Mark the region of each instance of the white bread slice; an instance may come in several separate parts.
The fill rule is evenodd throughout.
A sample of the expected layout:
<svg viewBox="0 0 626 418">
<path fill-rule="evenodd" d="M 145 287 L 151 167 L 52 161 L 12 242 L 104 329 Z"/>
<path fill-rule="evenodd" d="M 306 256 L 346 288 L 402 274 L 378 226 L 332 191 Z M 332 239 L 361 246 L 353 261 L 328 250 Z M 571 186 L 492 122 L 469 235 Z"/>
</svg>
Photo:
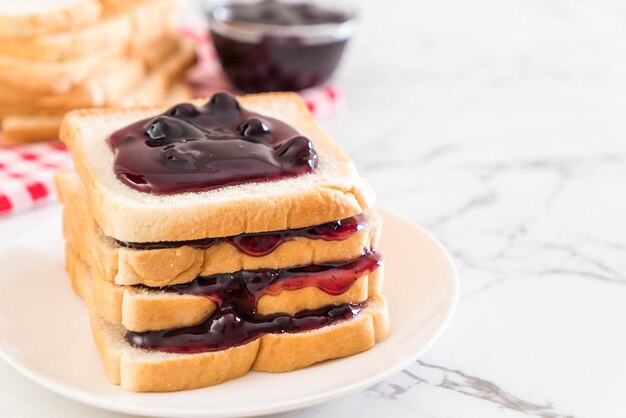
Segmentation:
<svg viewBox="0 0 626 418">
<path fill-rule="evenodd" d="M 154 105 L 163 102 L 173 81 L 195 62 L 194 45 L 172 34 L 167 35 L 152 42 L 132 56 L 117 58 L 107 62 L 81 84 L 66 93 L 56 94 L 36 94 L 8 86 L 0 92 L 0 115 L 5 114 L 13 115 L 20 114 L 27 115 L 43 111 L 67 111 L 78 108 L 112 106 L 124 106 L 137 102 Z"/>
<path fill-rule="evenodd" d="M 122 285 L 142 284 L 147 286 L 158 287 L 191 281 L 200 276 L 244 270 L 285 268 L 295 266 L 352 260 L 361 256 L 364 251 L 377 247 L 383 222 L 375 210 L 367 210 L 368 227 L 356 232 L 344 240 L 336 241 L 317 240 L 299 237 L 281 244 L 273 251 L 265 256 L 257 257 L 244 254 L 228 243 L 218 243 L 206 249 L 200 249 L 189 246 L 174 248 L 151 250 L 138 250 L 122 247 L 103 234 L 90 213 L 84 188 L 75 173 L 71 171 L 59 172 L 55 177 L 56 188 L 60 200 L 64 205 L 64 234 L 67 239 L 72 241 L 83 259 L 96 268 L 105 280 Z"/>
<path fill-rule="evenodd" d="M 359 176 L 350 158 L 323 132 L 298 95 L 294 93 L 273 93 L 239 97 L 241 104 L 248 109 L 284 121 L 313 142 L 319 157 L 319 165 L 315 173 L 269 182 L 255 182 L 200 192 L 157 195 L 137 191 L 120 182 L 113 172 L 114 155 L 105 140 L 110 134 L 138 120 L 161 113 L 165 108 L 101 109 L 71 111 L 64 119 L 60 136 L 70 149 L 78 173 L 87 190 L 89 206 L 98 224 L 106 236 L 129 242 L 173 241 L 237 235 L 241 233 L 276 231 L 325 223 L 359 214 L 374 204 L 374 195 L 368 183 Z M 204 104 L 207 100 L 198 100 L 196 104 Z"/>
<path fill-rule="evenodd" d="M 161 37 L 167 32 L 171 31 L 171 18 L 179 6 L 174 0 L 122 0 L 108 3 L 104 5 L 106 18 L 87 26 L 76 29 L 45 35 L 25 38 L 5 38 L 0 43 L 0 55 L 4 55 L 38 61 L 64 61 L 87 55 L 101 48 L 105 48 L 111 45 L 124 45 L 128 48 L 135 48 Z"/>
<path fill-rule="evenodd" d="M 115 58 L 124 56 L 126 52 L 126 46 L 122 44 L 114 44 L 95 51 L 90 54 L 59 62 L 40 62 L 26 59 L 7 56 L 0 56 L 0 82 L 29 91 L 41 93 L 64 93 L 85 80 L 96 71 L 98 67 Z"/>
<path fill-rule="evenodd" d="M 144 350 L 133 347 L 124 341 L 125 327 L 104 320 L 90 309 L 90 314 L 93 338 L 99 350 L 110 381 L 126 390 L 140 392 L 165 392 L 191 389 L 214 385 L 242 376 L 251 370 L 270 372 L 285 372 L 305 367 L 322 361 L 349 356 L 365 351 L 387 338 L 389 331 L 388 312 L 385 299 L 381 296 L 368 300 L 367 305 L 355 318 L 307 332 L 278 334 L 268 334 L 247 344 L 220 351 L 195 354 L 178 354 Z"/>
<path fill-rule="evenodd" d="M 96 0 L 28 0 L 10 1 L 0 1 L 0 38 L 25 38 L 74 29 L 93 24 L 101 19 L 103 12 L 102 4 Z"/>
<path fill-rule="evenodd" d="M 195 48 L 191 42 L 186 42 L 177 41 L 175 44 L 175 50 L 171 52 L 168 58 L 158 65 L 153 67 L 144 80 L 131 91 L 127 94 L 110 103 L 113 106 L 121 106 L 125 107 L 154 105 L 156 103 L 172 103 L 178 100 L 190 100 L 192 96 L 190 90 L 181 83 L 175 83 L 175 80 L 179 80 L 185 71 L 195 63 Z"/>
<path fill-rule="evenodd" d="M 213 313 L 217 306 L 214 302 L 204 296 L 184 295 L 156 289 L 116 285 L 103 278 L 94 266 L 95 261 L 89 257 L 82 259 L 81 249 L 69 238 L 66 247 L 66 267 L 74 289 L 80 295 L 90 295 L 89 306 L 102 318 L 113 323 L 121 323 L 126 329 L 139 332 L 143 331 L 175 328 L 197 324 Z M 383 280 L 383 268 L 379 267 L 368 275 L 364 275 L 355 281 L 348 291 L 340 295 L 330 295 L 315 287 L 308 287 L 297 290 L 284 291 L 277 295 L 265 295 L 260 298 L 257 305 L 258 313 L 263 315 L 282 312 L 292 314 L 308 309 L 314 309 L 331 304 L 358 303 L 380 294 Z"/>
<path fill-rule="evenodd" d="M 78 108 L 103 106 L 115 100 L 123 100 L 124 95 L 141 81 L 145 77 L 146 67 L 141 56 L 135 57 L 124 57 L 114 58 L 108 61 L 82 83 L 66 93 L 56 94 L 39 94 L 9 87 L 0 92 L 0 115 L 28 115 L 34 112 L 66 112 Z"/>
<path fill-rule="evenodd" d="M 62 115 L 58 114 L 34 114 L 29 116 L 15 115 L 9 115 L 2 118 L 0 137 L 0 142 L 4 144 L 17 144 L 44 141 L 48 141 L 58 139 L 59 128 L 62 120 Z"/>
<path fill-rule="evenodd" d="M 0 55 L 8 56 L 36 61 L 53 61 L 51 62 L 70 60 L 88 54 L 97 49 L 108 45 L 129 43 L 132 36 L 131 20 L 125 15 L 116 15 L 80 29 L 27 38 L 9 38 L 0 40 Z"/>
<path fill-rule="evenodd" d="M 90 33 L 79 41 L 86 43 L 99 35 L 102 44 L 89 49 L 87 54 L 75 54 L 62 61 L 43 61 L 39 59 L 31 59 L 37 52 L 16 56 L 0 55 L 0 81 L 16 88 L 23 90 L 40 93 L 64 93 L 81 83 L 99 68 L 113 58 L 136 54 L 146 55 L 145 48 L 154 49 L 148 45 L 171 32 L 172 27 L 171 22 L 177 3 L 170 0 L 145 0 L 138 2 L 133 2 L 134 6 L 126 17 L 128 30 L 123 29 L 121 33 L 131 34 L 121 38 L 115 34 L 110 35 L 103 31 L 96 34 Z M 20 44 L 6 47 L 20 50 Z M 72 42 L 66 39 L 60 42 L 60 48 L 64 43 Z M 27 51 L 32 48 L 26 46 L 22 51 Z M 35 47 L 35 49 L 47 49 L 43 48 Z"/>
<path fill-rule="evenodd" d="M 123 93 L 126 82 L 132 80 L 134 73 L 134 67 L 129 67 L 131 71 L 125 74 L 119 73 L 95 79 L 85 93 L 95 95 L 93 99 L 94 105 L 102 100 L 111 101 L 113 105 L 127 105 L 133 102 L 146 104 L 151 103 L 172 103 L 191 99 L 191 92 L 187 87 L 176 81 L 184 71 L 192 65 L 194 61 L 193 47 L 187 42 L 183 42 L 180 49 L 159 66 L 155 68 L 135 87 L 129 92 Z M 1 143 L 21 143 L 43 141 L 58 139 L 61 124 L 64 112 L 57 109 L 52 112 L 28 109 L 24 114 L 8 114 L 2 116 L 2 128 L 0 138 Z"/>
</svg>

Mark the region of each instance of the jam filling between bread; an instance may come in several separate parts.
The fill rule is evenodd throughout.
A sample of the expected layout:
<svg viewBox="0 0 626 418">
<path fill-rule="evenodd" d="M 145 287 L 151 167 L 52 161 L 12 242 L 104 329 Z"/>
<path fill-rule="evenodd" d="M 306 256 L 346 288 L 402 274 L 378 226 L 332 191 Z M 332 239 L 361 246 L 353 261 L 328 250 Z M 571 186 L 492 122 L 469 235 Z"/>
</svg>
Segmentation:
<svg viewBox="0 0 626 418">
<path fill-rule="evenodd" d="M 314 329 L 356 316 L 363 307 L 363 304 L 346 304 L 329 306 L 313 310 L 301 311 L 294 315 L 282 313 L 267 315 L 257 315 L 257 305 L 260 298 L 265 295 L 278 295 L 284 290 L 297 290 L 313 286 L 330 295 L 340 295 L 348 291 L 358 279 L 378 268 L 382 263 L 381 257 L 375 252 L 368 252 L 356 260 L 273 270 L 244 270 L 228 274 L 220 274 L 198 278 L 192 282 L 163 288 L 163 290 L 182 294 L 203 295 L 218 304 L 216 311 L 204 321 L 197 325 L 161 331 L 134 332 L 130 331 L 126 334 L 126 339 L 132 346 L 158 351 L 188 353 L 217 351 L 246 343 L 268 333 L 295 333 Z"/>
<path fill-rule="evenodd" d="M 216 93 L 205 106 L 198 107 L 188 103 L 179 104 L 160 115 L 136 122 L 112 134 L 107 142 L 115 154 L 114 171 L 118 179 L 133 189 L 154 194 L 168 194 L 209 190 L 225 186 L 253 182 L 275 180 L 310 173 L 317 167 L 318 157 L 311 141 L 284 122 L 249 111 L 243 108 L 236 99 L 225 93 Z"/>
<path fill-rule="evenodd" d="M 357 304 L 346 304 L 334 306 L 327 306 L 319 309 L 302 311 L 295 315 L 275 315 L 250 319 L 243 318 L 232 308 L 218 310 L 210 318 L 199 324 L 192 326 L 163 331 L 131 332 L 126 333 L 126 341 L 135 347 L 157 351 L 175 353 L 198 353 L 218 351 L 245 344 L 267 334 L 295 333 L 313 330 L 356 317 L 365 306 L 365 302 Z"/>
<path fill-rule="evenodd" d="M 230 237 L 201 239 L 184 241 L 170 241 L 147 243 L 135 243 L 116 240 L 117 244 L 123 247 L 139 250 L 149 250 L 173 248 L 184 246 L 190 246 L 200 249 L 206 249 L 220 242 L 227 242 L 235 246 L 239 251 L 251 256 L 264 256 L 270 253 L 283 243 L 298 237 L 313 239 L 320 239 L 328 241 L 343 240 L 355 233 L 368 227 L 367 219 L 363 213 L 352 217 L 323 224 L 309 227 L 279 231 L 258 233 L 246 233 Z"/>
</svg>

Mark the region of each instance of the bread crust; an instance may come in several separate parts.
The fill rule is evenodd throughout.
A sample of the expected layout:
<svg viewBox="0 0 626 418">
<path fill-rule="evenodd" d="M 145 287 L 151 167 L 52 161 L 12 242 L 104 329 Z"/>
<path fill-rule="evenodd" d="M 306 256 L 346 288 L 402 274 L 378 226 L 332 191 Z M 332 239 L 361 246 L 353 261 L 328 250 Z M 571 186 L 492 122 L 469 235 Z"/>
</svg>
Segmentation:
<svg viewBox="0 0 626 418">
<path fill-rule="evenodd" d="M 104 141 L 107 135 L 133 121 L 163 112 L 164 108 L 102 109 L 79 110 L 66 114 L 61 129 L 61 138 L 69 147 L 78 173 L 87 191 L 89 206 L 98 224 L 106 236 L 129 242 L 147 242 L 181 240 L 237 235 L 243 233 L 283 230 L 324 223 L 356 215 L 373 206 L 375 199 L 369 184 L 360 178 L 350 158 L 323 132 L 299 97 L 294 93 L 272 93 L 239 97 L 241 104 L 250 110 L 281 119 L 312 140 L 320 157 L 320 165 L 316 173 L 271 182 L 249 183 L 237 186 L 229 186 L 205 192 L 158 196 L 133 190 L 119 181 L 113 172 L 113 154 Z M 196 104 L 203 104 L 207 100 L 199 100 Z"/>
<path fill-rule="evenodd" d="M 82 1 L 78 1 L 55 10 L 17 15 L 4 15 L 0 13 L 0 38 L 27 38 L 79 28 L 93 24 L 101 19 L 103 11 L 101 3 L 96 0 L 86 0 Z M 0 42 L 5 41 L 0 39 Z"/>
<path fill-rule="evenodd" d="M 127 15 L 117 15 L 78 30 L 26 38 L 11 38 L 3 39 L 0 43 L 0 54 L 20 58 L 39 61 L 62 61 L 75 58 L 89 53 L 94 49 L 124 42 L 131 37 L 131 22 Z"/>
<path fill-rule="evenodd" d="M 24 93 L 9 92 L 0 92 L 0 115 L 2 115 L 2 135 L 0 140 L 5 143 L 23 143 L 58 139 L 64 110 L 70 110 L 77 107 L 101 106 L 105 104 L 129 106 L 138 103 L 168 103 L 172 100 L 168 95 L 175 94 L 179 100 L 190 100 L 191 93 L 177 85 L 175 80 L 195 62 L 195 54 L 191 44 L 177 40 L 178 51 L 170 56 L 161 64 L 153 68 L 146 74 L 147 63 L 143 63 L 139 58 L 127 60 L 113 72 L 108 72 L 101 77 L 94 76 L 83 85 L 63 95 L 41 95 L 22 107 L 18 102 L 11 102 L 11 113 L 4 115 L 2 102 L 11 101 L 6 95 L 14 94 L 18 97 Z M 155 48 L 163 54 L 172 53 L 167 49 Z M 51 111 L 41 110 L 43 108 L 51 108 Z M 24 114 L 14 114 L 19 112 Z"/>
<path fill-rule="evenodd" d="M 10 115 L 2 117 L 1 125 L 2 129 L 0 137 L 0 142 L 7 144 L 15 144 L 53 140 L 58 138 L 58 134 L 62 119 L 62 115 L 58 114 L 34 114 L 29 116 L 15 115 Z"/>
<path fill-rule="evenodd" d="M 167 95 L 168 90 L 175 79 L 195 62 L 194 45 L 171 34 L 145 45 L 146 49 L 131 55 L 111 60 L 102 65 L 81 84 L 64 93 L 58 94 L 37 94 L 7 85 L 0 93 L 0 115 L 30 115 L 35 111 L 62 112 L 80 108 L 108 106 L 125 106 L 137 103 L 162 103 Z"/>
<path fill-rule="evenodd" d="M 129 391 L 144 392 L 163 392 L 185 390 L 209 386 L 242 376 L 252 369 L 267 372 L 282 372 L 294 370 L 327 360 L 353 355 L 367 350 L 388 337 L 389 331 L 388 313 L 385 299 L 381 296 L 368 299 L 367 306 L 355 318 L 310 331 L 292 334 L 269 334 L 243 345 L 220 351 L 196 354 L 175 354 L 155 352 L 134 348 L 123 340 L 125 329 L 121 326 L 109 323 L 90 310 L 93 337 L 101 356 L 110 381 Z"/>
<path fill-rule="evenodd" d="M 174 328 L 197 324 L 213 313 L 217 307 L 214 302 L 204 296 L 182 295 L 156 290 L 143 289 L 131 286 L 118 286 L 104 279 L 93 266 L 94 261 L 81 258 L 80 251 L 75 249 L 71 239 L 66 246 L 66 267 L 75 291 L 84 298 L 89 297 L 89 305 L 99 316 L 112 323 L 121 323 L 126 329 L 138 332 Z M 371 297 L 380 295 L 383 281 L 383 269 L 380 267 L 368 275 L 364 275 L 353 284 L 348 291 L 340 295 L 330 295 L 315 287 L 309 287 L 297 290 L 284 291 L 277 295 L 265 295 L 258 300 L 257 312 L 263 315 L 283 312 L 293 314 L 303 310 L 314 309 L 327 305 L 349 303 L 359 303 Z"/>
<path fill-rule="evenodd" d="M 99 66 L 104 65 L 110 60 L 124 56 L 126 52 L 126 46 L 114 44 L 87 55 L 60 62 L 40 62 L 7 56 L 0 56 L 0 81 L 27 91 L 38 93 L 64 93 L 69 91 L 75 86 L 86 80 Z"/>
<path fill-rule="evenodd" d="M 121 285 L 141 284 L 152 287 L 158 287 L 188 282 L 200 276 L 266 268 L 275 269 L 304 265 L 350 260 L 357 258 L 365 251 L 377 247 L 382 223 L 380 215 L 374 210 L 367 211 L 368 227 L 356 232 L 344 240 L 336 241 L 317 240 L 300 237 L 284 242 L 269 254 L 260 257 L 250 256 L 241 252 L 228 242 L 222 242 L 205 249 L 201 249 L 188 246 L 173 248 L 150 250 L 138 250 L 121 247 L 111 239 L 105 237 L 91 215 L 82 186 L 73 172 L 61 172 L 54 177 L 59 198 L 64 205 L 64 235 L 73 241 L 85 260 L 89 256 L 98 261 L 93 263 L 105 279 Z"/>
</svg>

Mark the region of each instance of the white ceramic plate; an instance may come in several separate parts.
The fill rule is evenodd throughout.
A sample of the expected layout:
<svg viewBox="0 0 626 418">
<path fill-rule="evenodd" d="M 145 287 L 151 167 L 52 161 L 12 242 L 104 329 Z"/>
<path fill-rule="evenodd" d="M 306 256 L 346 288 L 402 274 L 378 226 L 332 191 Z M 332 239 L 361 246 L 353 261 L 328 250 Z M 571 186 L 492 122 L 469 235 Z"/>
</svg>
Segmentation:
<svg viewBox="0 0 626 418">
<path fill-rule="evenodd" d="M 407 366 L 425 352 L 441 334 L 453 313 L 458 297 L 458 278 L 455 268 L 443 247 L 424 230 L 407 220 L 387 212 L 383 212 L 385 224 L 380 249 L 385 261 L 384 293 L 388 300 L 391 322 L 391 337 L 367 352 L 347 358 L 331 361 L 289 373 L 271 374 L 252 372 L 241 378 L 213 387 L 182 392 L 159 394 L 139 394 L 127 392 L 108 382 L 96 348 L 91 339 L 86 309 L 72 290 L 64 269 L 64 246 L 61 234 L 61 220 L 57 219 L 33 229 L 0 257 L 0 355 L 19 371 L 34 381 L 64 396 L 94 406 L 121 412 L 151 416 L 176 417 L 224 417 L 261 415 L 299 408 L 336 398 L 372 385 Z"/>
</svg>

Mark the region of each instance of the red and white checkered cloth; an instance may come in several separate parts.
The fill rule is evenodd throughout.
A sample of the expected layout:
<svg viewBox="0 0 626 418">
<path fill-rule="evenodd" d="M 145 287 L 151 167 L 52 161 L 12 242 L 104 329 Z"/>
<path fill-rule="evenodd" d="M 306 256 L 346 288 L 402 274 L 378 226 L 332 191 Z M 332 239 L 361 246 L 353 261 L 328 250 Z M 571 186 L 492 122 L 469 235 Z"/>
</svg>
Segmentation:
<svg viewBox="0 0 626 418">
<path fill-rule="evenodd" d="M 28 145 L 0 145 L 0 216 L 22 212 L 42 205 L 55 199 L 53 183 L 53 176 L 56 171 L 73 167 L 71 159 L 63 144 L 57 142 Z M 182 29 L 183 34 L 196 41 L 199 60 L 198 64 L 189 71 L 187 78 L 197 97 L 206 97 L 217 91 L 235 92 L 225 78 L 206 30 Z M 318 117 L 335 113 L 343 108 L 343 100 L 339 90 L 331 85 L 310 89 L 300 92 L 311 112 Z"/>
<path fill-rule="evenodd" d="M 37 144 L 4 146 L 0 147 L 0 215 L 25 211 L 46 203 L 54 198 L 53 175 L 57 170 L 72 168 L 72 161 L 63 144 L 58 142 Z"/>
</svg>

